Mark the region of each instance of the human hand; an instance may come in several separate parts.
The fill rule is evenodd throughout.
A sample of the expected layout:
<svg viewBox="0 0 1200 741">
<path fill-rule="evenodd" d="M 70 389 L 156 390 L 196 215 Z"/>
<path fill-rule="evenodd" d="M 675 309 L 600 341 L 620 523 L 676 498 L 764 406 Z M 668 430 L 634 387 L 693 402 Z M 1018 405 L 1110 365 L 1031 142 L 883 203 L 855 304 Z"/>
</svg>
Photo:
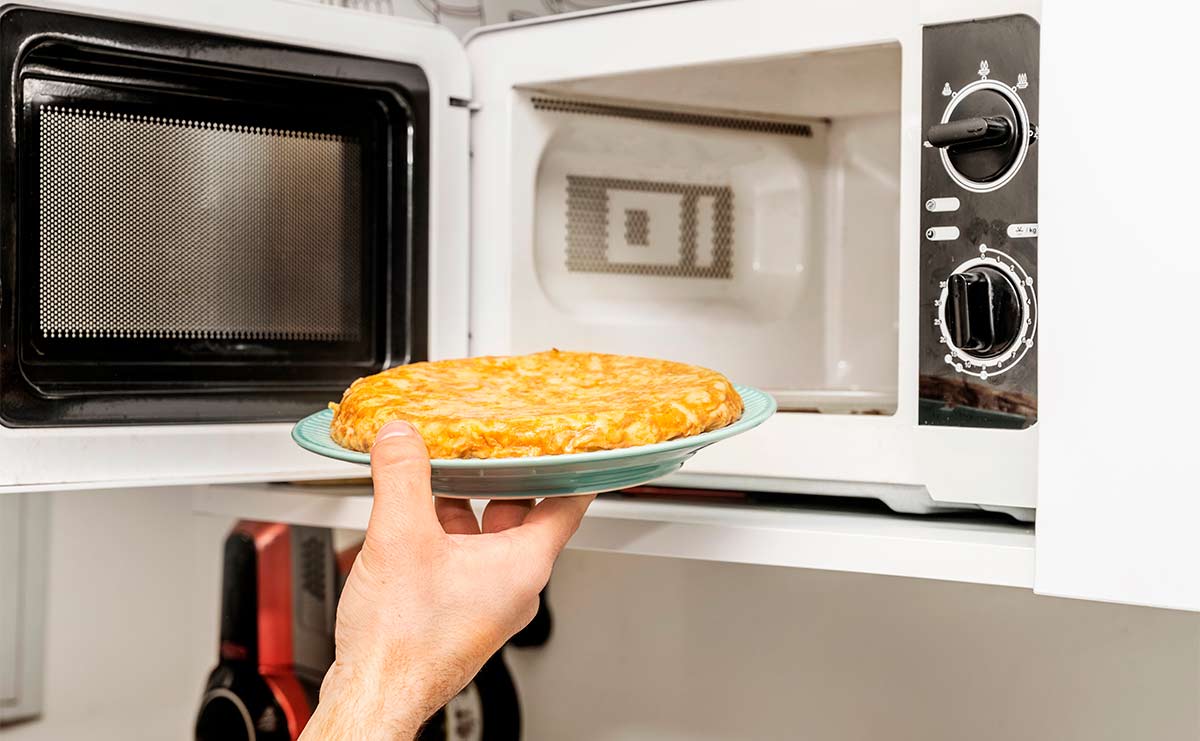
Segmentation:
<svg viewBox="0 0 1200 741">
<path fill-rule="evenodd" d="M 532 500 L 493 500 L 485 507 L 481 528 L 468 501 L 432 497 L 427 447 L 412 426 L 394 421 L 380 431 L 371 453 L 374 501 L 364 543 L 349 575 L 338 606 L 336 629 L 336 659 L 322 684 L 320 702 L 301 739 L 412 739 L 429 717 L 467 685 L 488 658 L 536 615 L 539 591 L 546 585 L 555 559 L 578 526 L 593 496 L 544 499 L 535 506 Z"/>
</svg>

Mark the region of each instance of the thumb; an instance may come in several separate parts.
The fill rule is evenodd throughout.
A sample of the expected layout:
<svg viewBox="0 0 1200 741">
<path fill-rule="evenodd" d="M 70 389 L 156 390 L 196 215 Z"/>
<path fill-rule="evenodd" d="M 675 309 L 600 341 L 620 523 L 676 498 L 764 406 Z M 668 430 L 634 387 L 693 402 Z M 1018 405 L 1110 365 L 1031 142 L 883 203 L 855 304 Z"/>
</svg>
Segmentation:
<svg viewBox="0 0 1200 741">
<path fill-rule="evenodd" d="M 438 528 L 431 488 L 431 471 L 428 453 L 425 443 L 415 428 L 406 422 L 396 421 L 387 424 L 378 433 L 371 451 L 371 467 L 374 495 L 374 499 L 366 537 L 388 540 L 412 535 L 419 532 Z"/>
</svg>

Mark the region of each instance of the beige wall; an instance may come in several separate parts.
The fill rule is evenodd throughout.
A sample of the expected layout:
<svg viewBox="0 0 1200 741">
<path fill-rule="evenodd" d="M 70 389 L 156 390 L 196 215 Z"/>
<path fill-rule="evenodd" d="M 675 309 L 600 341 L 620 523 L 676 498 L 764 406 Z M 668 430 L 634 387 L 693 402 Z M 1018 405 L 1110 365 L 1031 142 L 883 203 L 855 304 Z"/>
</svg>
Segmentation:
<svg viewBox="0 0 1200 741">
<path fill-rule="evenodd" d="M 1028 591 L 898 578 L 575 552 L 562 558 L 550 589 L 557 631 L 547 649 L 509 651 L 528 707 L 530 739 L 809 739 L 815 741 L 1192 741 L 1200 736 L 1200 615 L 1037 597 Z"/>
</svg>

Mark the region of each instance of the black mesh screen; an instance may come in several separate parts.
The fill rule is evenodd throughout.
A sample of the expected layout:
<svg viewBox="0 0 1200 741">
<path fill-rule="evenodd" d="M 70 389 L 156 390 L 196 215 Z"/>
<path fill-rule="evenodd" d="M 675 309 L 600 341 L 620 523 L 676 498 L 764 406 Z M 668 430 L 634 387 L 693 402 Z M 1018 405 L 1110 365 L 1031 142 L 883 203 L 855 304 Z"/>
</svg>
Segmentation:
<svg viewBox="0 0 1200 741">
<path fill-rule="evenodd" d="M 124 338 L 355 341 L 361 332 L 362 253 L 349 247 L 361 243 L 362 213 L 361 144 L 351 137 L 314 131 L 277 129 L 210 121 L 115 113 L 84 107 L 42 106 L 38 119 L 39 175 L 39 326 L 43 336 L 53 338 Z"/>
</svg>

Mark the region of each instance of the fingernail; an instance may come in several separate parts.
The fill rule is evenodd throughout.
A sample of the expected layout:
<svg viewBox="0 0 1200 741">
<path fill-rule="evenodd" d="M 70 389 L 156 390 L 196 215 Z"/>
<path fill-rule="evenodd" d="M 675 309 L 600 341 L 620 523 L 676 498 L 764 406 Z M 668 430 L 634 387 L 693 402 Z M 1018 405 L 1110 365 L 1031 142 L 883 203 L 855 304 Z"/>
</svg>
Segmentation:
<svg viewBox="0 0 1200 741">
<path fill-rule="evenodd" d="M 390 437 L 406 437 L 416 435 L 415 429 L 409 423 L 402 421 L 394 421 L 388 423 L 381 428 L 376 437 L 375 442 L 376 444 Z"/>
</svg>

